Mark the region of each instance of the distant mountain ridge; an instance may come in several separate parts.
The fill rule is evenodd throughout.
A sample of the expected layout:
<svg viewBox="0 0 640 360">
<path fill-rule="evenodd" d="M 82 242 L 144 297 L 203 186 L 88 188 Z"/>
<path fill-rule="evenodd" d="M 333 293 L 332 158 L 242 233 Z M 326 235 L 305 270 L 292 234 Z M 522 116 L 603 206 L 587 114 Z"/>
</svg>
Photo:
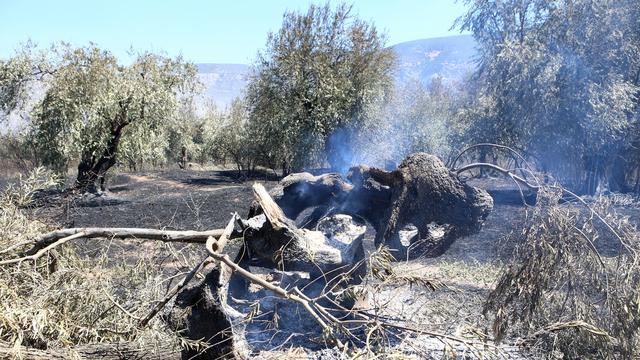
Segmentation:
<svg viewBox="0 0 640 360">
<path fill-rule="evenodd" d="M 400 43 L 389 47 L 396 53 L 398 67 L 395 75 L 397 84 L 401 85 L 411 80 L 417 80 L 428 86 L 434 76 L 440 76 L 446 81 L 454 81 L 462 79 L 464 75 L 474 69 L 474 62 L 476 42 L 470 34 L 444 37 L 423 39 Z M 250 65 L 240 64 L 201 63 L 196 65 L 198 69 L 198 77 L 205 87 L 205 97 L 213 100 L 219 108 L 228 106 L 234 98 L 241 96 L 246 86 L 250 69 Z"/>
<path fill-rule="evenodd" d="M 211 99 L 215 102 L 217 106 L 224 107 L 230 104 L 236 97 L 241 96 L 246 86 L 250 67 L 244 64 L 231 64 L 209 63 L 204 63 L 200 64 L 196 64 L 198 71 L 198 78 L 205 86 L 204 97 Z"/>
<path fill-rule="evenodd" d="M 434 76 L 440 76 L 446 81 L 453 81 L 460 80 L 468 73 L 474 70 L 475 66 L 474 59 L 476 55 L 476 42 L 471 35 L 454 36 L 424 39 L 405 42 L 391 46 L 397 56 L 398 66 L 396 77 L 396 83 L 403 84 L 410 80 L 418 80 L 427 86 Z"/>
</svg>

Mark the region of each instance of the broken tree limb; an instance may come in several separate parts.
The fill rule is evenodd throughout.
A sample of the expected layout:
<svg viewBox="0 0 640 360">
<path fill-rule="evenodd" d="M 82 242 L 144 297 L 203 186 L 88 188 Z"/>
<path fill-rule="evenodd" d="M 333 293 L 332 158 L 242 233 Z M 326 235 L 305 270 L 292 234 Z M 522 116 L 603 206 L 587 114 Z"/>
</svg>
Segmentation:
<svg viewBox="0 0 640 360">
<path fill-rule="evenodd" d="M 282 210 L 273 200 L 264 187 L 264 186 L 256 182 L 253 186 L 253 191 L 255 196 L 258 203 L 262 209 L 267 219 L 271 224 L 274 230 L 278 231 L 287 226 L 284 222 L 285 222 L 286 216 Z"/>
<path fill-rule="evenodd" d="M 32 248 L 25 252 L 26 255 L 32 255 L 52 244 L 57 243 L 61 239 L 74 236 L 74 239 L 81 238 L 119 238 L 123 239 L 127 238 L 155 240 L 166 242 L 201 243 L 205 243 L 209 236 L 218 237 L 223 233 L 223 229 L 218 229 L 203 231 L 187 231 L 163 230 L 140 228 L 107 228 L 89 227 L 87 228 L 73 228 L 57 230 L 41 235 L 32 242 L 20 242 L 19 246 L 25 246 L 29 244 L 33 244 Z M 13 246 L 8 249 L 3 249 L 0 253 L 4 253 L 18 246 Z M 80 233 L 84 234 L 81 236 L 75 236 Z"/>
<path fill-rule="evenodd" d="M 214 252 L 222 252 L 233 232 L 235 223 L 239 217 L 238 213 L 234 213 L 231 219 L 227 225 L 218 239 L 216 240 L 214 236 L 209 236 L 205 244 L 206 248 Z"/>
<path fill-rule="evenodd" d="M 85 233 L 85 238 L 107 237 L 118 238 L 136 238 L 165 241 L 170 242 L 205 243 L 209 236 L 219 237 L 222 233 L 224 229 L 218 229 L 202 231 L 192 231 L 162 230 L 142 228 L 104 228 L 91 227 L 87 228 L 74 228 L 57 230 L 43 235 L 36 239 L 35 243 L 39 246 L 45 246 L 55 240 L 81 232 Z"/>
<path fill-rule="evenodd" d="M 45 247 L 36 252 L 26 256 L 18 258 L 0 261 L 0 265 L 7 265 L 19 263 L 26 261 L 35 261 L 52 249 L 69 241 L 72 240 L 83 237 L 86 235 L 84 232 L 79 232 L 72 235 L 59 239 Z"/>
<path fill-rule="evenodd" d="M 459 168 L 454 170 L 458 175 L 465 171 L 469 171 L 476 168 L 489 168 L 497 171 L 505 175 L 510 177 L 517 182 L 527 187 L 532 190 L 538 190 L 541 186 L 531 184 L 527 181 L 519 176 L 508 170 L 496 165 L 488 163 L 472 163 Z"/>
</svg>

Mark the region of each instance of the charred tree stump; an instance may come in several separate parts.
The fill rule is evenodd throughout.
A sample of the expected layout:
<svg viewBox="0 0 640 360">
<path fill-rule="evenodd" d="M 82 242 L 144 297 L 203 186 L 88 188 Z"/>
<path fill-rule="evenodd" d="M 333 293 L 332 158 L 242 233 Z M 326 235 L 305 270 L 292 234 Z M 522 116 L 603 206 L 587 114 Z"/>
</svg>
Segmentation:
<svg viewBox="0 0 640 360">
<path fill-rule="evenodd" d="M 344 228 L 341 232 L 344 236 L 333 236 L 337 232 L 325 227 L 323 231 L 316 231 L 298 228 L 293 221 L 286 216 L 283 210 L 271 197 L 261 184 L 254 184 L 254 191 L 258 205 L 252 211 L 252 217 L 245 221 L 241 221 L 241 226 L 244 230 L 245 244 L 250 258 L 256 259 L 260 265 L 288 271 L 304 271 L 316 276 L 325 274 L 341 267 L 347 267 L 354 264 L 364 257 L 362 242 L 365 226 L 360 226 L 350 218 L 337 220 L 342 220 Z M 321 181 L 317 185 L 327 189 L 335 186 L 348 185 L 342 181 L 328 184 Z M 293 203 L 303 199 L 292 193 Z M 299 208 L 292 206 L 289 210 L 293 215 Z M 304 202 L 310 206 L 314 204 L 314 199 Z M 324 195 L 331 196 L 331 191 L 325 191 Z M 305 174 L 301 178 L 310 179 Z"/>
<path fill-rule="evenodd" d="M 384 226 L 379 229 L 376 238 L 376 245 L 385 244 L 395 251 L 395 257 L 401 259 L 423 256 L 435 257 L 441 255 L 453 242 L 455 238 L 477 232 L 492 209 L 494 201 L 486 191 L 465 184 L 454 174 L 447 169 L 443 162 L 435 156 L 424 153 L 417 153 L 409 156 L 400 164 L 397 170 L 389 173 L 377 170 L 372 176 L 392 189 L 391 201 L 384 218 Z"/>
<path fill-rule="evenodd" d="M 228 306 L 227 301 L 229 282 L 231 271 L 222 264 L 217 267 L 211 268 L 203 280 L 194 286 L 188 288 L 177 295 L 173 308 L 167 318 L 168 322 L 174 330 L 182 332 L 190 339 L 203 341 L 210 344 L 206 349 L 186 349 L 182 351 L 182 357 L 188 359 L 220 359 L 245 358 L 247 347 L 244 340 L 242 321 L 243 316 Z"/>
<path fill-rule="evenodd" d="M 268 279 L 280 279 L 272 286 L 285 285 L 298 286 L 316 297 L 332 281 L 344 281 L 339 275 L 349 271 L 354 282 L 359 282 L 366 271 L 362 241 L 366 228 L 345 214 L 327 218 L 318 224 L 319 231 L 300 229 L 288 218 L 260 184 L 254 184 L 254 191 L 257 203 L 254 216 L 246 220 L 236 219 L 243 231 L 244 246 L 233 261 L 236 273 L 222 261 L 215 267 L 210 266 L 202 271 L 208 273 L 200 283 L 184 289 L 176 296 L 173 307 L 165 318 L 173 329 L 194 340 L 202 340 L 211 345 L 205 350 L 183 350 L 183 357 L 192 359 L 247 358 L 252 340 L 262 337 L 267 329 L 261 328 L 263 322 L 254 324 L 245 319 L 252 310 L 247 304 L 249 300 L 260 302 L 262 309 L 285 314 L 292 319 L 297 318 L 297 322 L 283 325 L 279 332 L 287 334 L 286 328 L 291 326 L 291 333 L 318 326 L 312 318 L 300 317 L 302 308 L 298 302 L 290 303 L 290 294 L 284 292 L 279 297 L 267 296 L 272 289 L 264 288 L 259 292 L 250 289 L 251 281 L 236 272 L 244 269 L 257 278 L 267 276 L 263 280 L 268 283 Z M 213 251 L 221 251 L 227 239 L 223 233 L 221 239 L 211 245 Z M 231 221 L 224 233 L 231 234 L 233 229 Z M 318 335 L 323 333 L 323 328 L 316 328 Z"/>
<path fill-rule="evenodd" d="M 395 252 L 396 259 L 414 258 L 420 256 L 438 257 L 459 237 L 478 231 L 493 207 L 493 200 L 486 191 L 468 185 L 447 169 L 443 162 L 436 157 L 425 153 L 417 153 L 408 156 L 395 171 L 389 171 L 361 166 L 351 168 L 348 175 L 349 183 L 338 174 L 328 174 L 313 176 L 307 173 L 288 175 L 271 192 L 274 199 L 288 217 L 295 219 L 311 207 L 315 209 L 303 220 L 313 225 L 323 216 L 338 213 L 349 214 L 366 220 L 377 230 L 376 245 L 386 245 Z"/>
</svg>

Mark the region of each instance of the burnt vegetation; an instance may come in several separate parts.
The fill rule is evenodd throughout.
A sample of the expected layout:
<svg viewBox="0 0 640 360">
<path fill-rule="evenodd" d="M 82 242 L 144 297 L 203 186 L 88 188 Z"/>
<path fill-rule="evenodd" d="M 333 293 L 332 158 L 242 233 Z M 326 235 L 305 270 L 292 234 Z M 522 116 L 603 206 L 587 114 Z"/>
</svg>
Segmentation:
<svg viewBox="0 0 640 360">
<path fill-rule="evenodd" d="M 24 127 L 0 134 L 0 358 L 194 359 L 249 358 L 466 358 L 631 359 L 640 357 L 640 235 L 637 228 L 640 211 L 640 1 L 527 1 L 465 1 L 469 9 L 453 26 L 474 33 L 478 51 L 475 70 L 460 81 L 442 78 L 396 83 L 393 77 L 397 59 L 373 23 L 360 20 L 349 5 L 311 5 L 306 13 L 286 12 L 280 30 L 270 33 L 254 64 L 244 96 L 223 109 L 193 104 L 199 92 L 195 66 L 181 59 L 142 52 L 126 67 L 106 49 L 56 44 L 46 51 L 27 43 L 9 59 L 0 59 L 0 125 L 21 116 Z"/>
</svg>

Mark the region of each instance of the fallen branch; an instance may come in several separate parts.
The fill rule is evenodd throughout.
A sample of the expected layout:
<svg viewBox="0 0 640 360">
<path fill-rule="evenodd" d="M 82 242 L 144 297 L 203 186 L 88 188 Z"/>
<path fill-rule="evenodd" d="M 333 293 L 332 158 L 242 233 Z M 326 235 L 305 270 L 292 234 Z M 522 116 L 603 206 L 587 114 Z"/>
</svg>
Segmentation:
<svg viewBox="0 0 640 360">
<path fill-rule="evenodd" d="M 536 190 L 540 189 L 540 186 L 531 184 L 527 181 L 521 177 L 508 170 L 496 165 L 489 163 L 473 163 L 464 166 L 460 168 L 453 170 L 458 175 L 465 171 L 469 171 L 476 168 L 489 168 L 497 171 L 505 175 L 510 177 L 517 182 L 527 187 L 532 190 Z"/>
<path fill-rule="evenodd" d="M 60 239 L 54 242 L 34 253 L 30 255 L 18 258 L 0 261 L 0 265 L 7 265 L 19 263 L 26 261 L 35 261 L 39 259 L 43 255 L 54 248 L 74 239 L 80 238 L 85 236 L 85 233 L 79 232 L 74 234 Z"/>
<path fill-rule="evenodd" d="M 91 227 L 89 228 L 73 228 L 57 230 L 42 235 L 34 241 L 34 247 L 29 252 L 35 251 L 56 241 L 61 238 L 76 234 L 82 232 L 85 238 L 99 238 L 103 237 L 114 238 L 136 238 L 154 240 L 158 240 L 166 242 L 205 243 L 209 236 L 218 237 L 223 233 L 223 229 L 218 229 L 203 231 L 185 231 L 163 230 L 140 228 L 103 228 Z"/>
<path fill-rule="evenodd" d="M 45 249 L 50 250 L 71 240 L 81 238 L 126 238 L 152 240 L 157 240 L 165 242 L 198 243 L 205 243 L 209 237 L 218 237 L 222 235 L 224 229 L 218 229 L 203 231 L 184 231 L 162 230 L 139 228 L 70 228 L 53 231 L 42 235 L 32 241 L 27 241 L 19 242 L 5 249 L 0 250 L 0 254 L 7 253 L 23 246 L 32 245 L 32 248 L 23 253 L 25 256 L 18 259 L 13 259 L 0 261 L 0 265 L 12 264 L 26 260 L 33 260 L 38 258 L 43 254 L 40 250 Z"/>
</svg>

